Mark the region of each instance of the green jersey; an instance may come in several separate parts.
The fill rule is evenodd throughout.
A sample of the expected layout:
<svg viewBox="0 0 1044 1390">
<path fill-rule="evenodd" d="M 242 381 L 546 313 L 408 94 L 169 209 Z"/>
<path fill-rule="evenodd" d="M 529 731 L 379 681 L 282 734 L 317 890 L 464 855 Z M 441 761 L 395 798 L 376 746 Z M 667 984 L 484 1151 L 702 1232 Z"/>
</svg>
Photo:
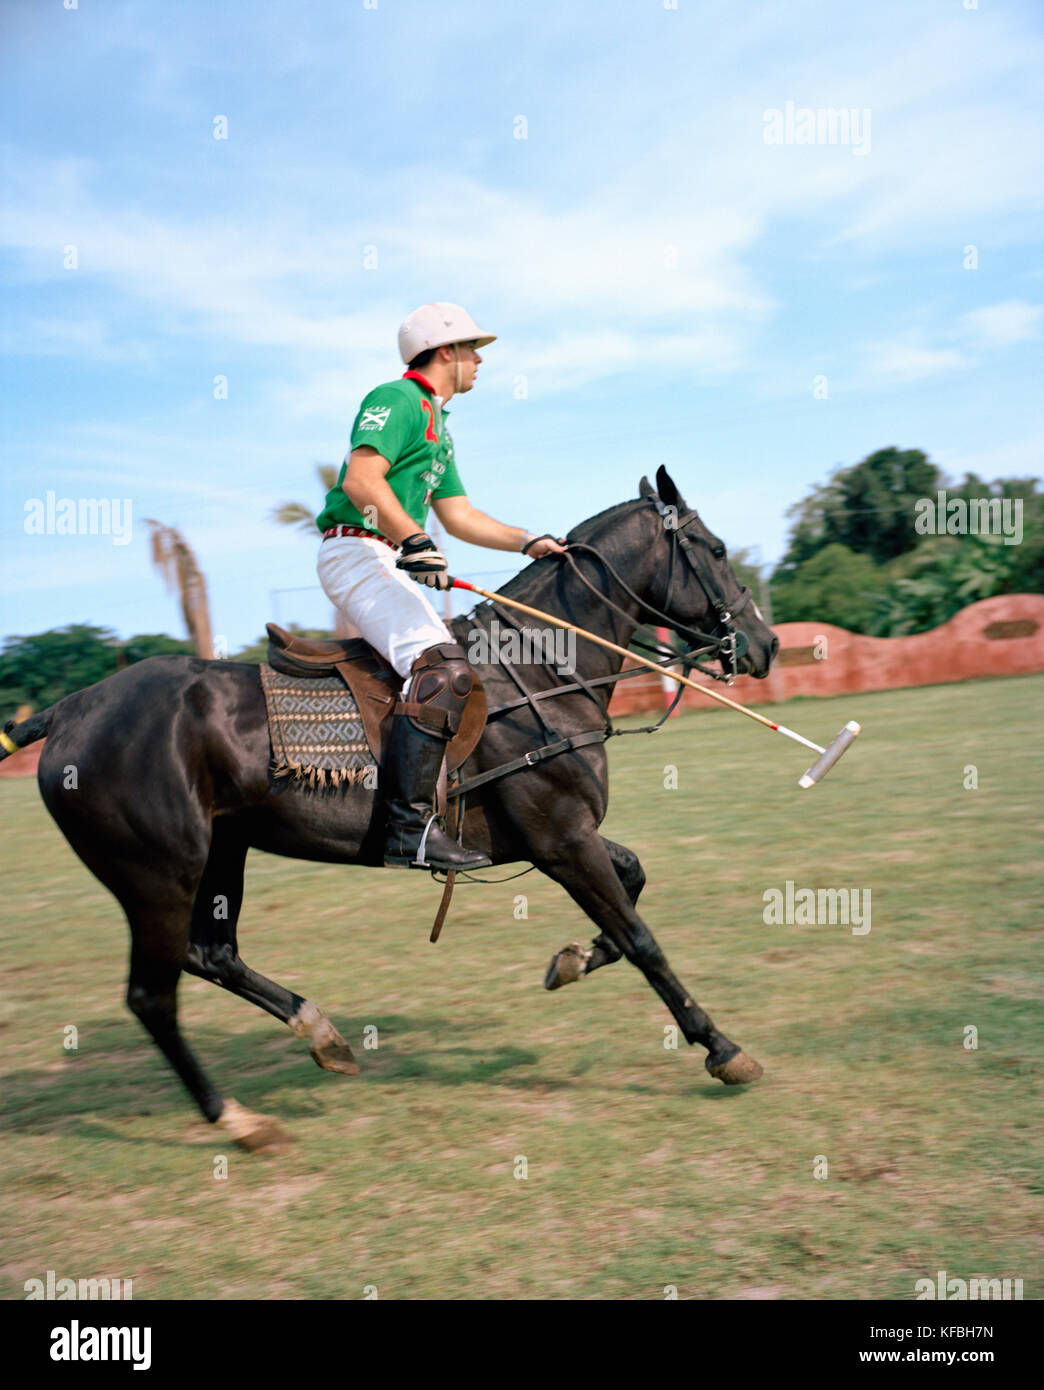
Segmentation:
<svg viewBox="0 0 1044 1390">
<path fill-rule="evenodd" d="M 353 425 L 349 453 L 316 521 L 320 531 L 342 524 L 378 531 L 357 509 L 342 489 L 351 449 L 370 445 L 391 464 L 385 478 L 404 510 L 423 532 L 432 499 L 466 495 L 454 462 L 453 442 L 444 422 L 448 412 L 440 409 L 430 383 L 418 373 L 409 371 L 400 379 L 378 386 L 365 397 Z"/>
</svg>

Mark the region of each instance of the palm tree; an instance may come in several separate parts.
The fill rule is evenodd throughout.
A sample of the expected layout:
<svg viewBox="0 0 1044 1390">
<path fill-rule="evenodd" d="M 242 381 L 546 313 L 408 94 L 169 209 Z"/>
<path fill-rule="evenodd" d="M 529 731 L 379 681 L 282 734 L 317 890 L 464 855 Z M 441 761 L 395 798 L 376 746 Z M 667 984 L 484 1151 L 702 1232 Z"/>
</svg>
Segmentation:
<svg viewBox="0 0 1044 1390">
<path fill-rule="evenodd" d="M 152 562 L 162 576 L 169 592 L 177 591 L 188 633 L 198 656 L 205 659 L 214 659 L 213 638 L 205 578 L 191 549 L 178 530 L 151 519 L 146 519 L 146 524 L 150 529 L 150 553 Z"/>
<path fill-rule="evenodd" d="M 315 533 L 316 509 L 297 502 L 286 502 L 273 509 L 271 516 L 277 523 Z M 324 494 L 334 488 L 339 470 L 338 466 L 318 462 L 315 466 Z"/>
</svg>

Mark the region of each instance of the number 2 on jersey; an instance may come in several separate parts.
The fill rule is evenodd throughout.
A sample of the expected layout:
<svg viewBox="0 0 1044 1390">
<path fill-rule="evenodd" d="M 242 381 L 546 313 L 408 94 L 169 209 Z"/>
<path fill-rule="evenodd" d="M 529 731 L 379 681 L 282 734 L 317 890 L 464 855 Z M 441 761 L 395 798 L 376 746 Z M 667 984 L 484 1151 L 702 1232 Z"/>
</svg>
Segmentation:
<svg viewBox="0 0 1044 1390">
<path fill-rule="evenodd" d="M 434 420 L 434 412 L 431 402 L 422 398 L 420 405 L 427 417 L 427 423 L 425 431 L 425 440 L 438 444 L 438 436 L 436 432 Z"/>
</svg>

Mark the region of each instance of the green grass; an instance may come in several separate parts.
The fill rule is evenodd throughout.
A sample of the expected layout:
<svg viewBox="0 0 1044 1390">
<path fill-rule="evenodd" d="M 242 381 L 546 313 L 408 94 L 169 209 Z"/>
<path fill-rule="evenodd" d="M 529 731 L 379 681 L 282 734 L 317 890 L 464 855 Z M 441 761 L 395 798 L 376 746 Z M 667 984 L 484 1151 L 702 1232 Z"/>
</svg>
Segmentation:
<svg viewBox="0 0 1044 1390">
<path fill-rule="evenodd" d="M 607 834 L 637 851 L 649 876 L 639 907 L 687 989 L 767 1071 L 756 1087 L 727 1089 L 705 1075 L 702 1049 L 664 1049 L 665 1007 L 625 961 L 552 995 L 540 987 L 550 952 L 595 930 L 560 890 L 537 874 L 493 887 L 460 886 L 441 943 L 426 941 L 440 891 L 427 877 L 251 857 L 240 941 L 248 963 L 321 1003 L 350 1040 L 364 1069 L 359 1079 L 323 1073 L 278 1022 L 210 985 L 185 978 L 179 995 L 185 1031 L 223 1091 L 279 1120 L 298 1142 L 278 1159 L 241 1154 L 201 1120 L 122 1000 L 128 931 L 116 903 L 81 866 L 44 811 L 33 780 L 0 782 L 5 872 L 2 1133 L 4 1167 L 0 1295 L 18 1298 L 28 1277 L 133 1277 L 135 1298 L 358 1298 L 373 1284 L 382 1298 L 658 1298 L 673 1284 L 681 1297 L 912 1298 L 915 1279 L 936 1274 L 1023 1277 L 1026 1297 L 1040 1297 L 1039 1166 L 1040 994 L 1030 955 L 1042 916 L 1041 676 L 788 703 L 784 721 L 824 743 L 852 716 L 865 733 L 818 789 L 798 791 L 804 752 L 723 712 L 685 715 L 656 735 L 615 740 Z M 872 932 L 859 938 L 842 926 L 766 926 L 762 894 L 792 879 L 798 886 L 871 889 Z M 79 1051 L 64 1052 L 62 1028 L 79 1028 Z M 363 1051 L 362 1028 L 377 1025 L 380 1047 Z M 664 766 L 678 767 L 679 789 L 664 790 Z M 214 1179 L 215 1154 L 228 1155 L 228 1179 Z M 978 790 L 963 788 L 966 764 L 978 767 Z M 515 895 L 527 895 L 528 921 L 514 917 Z M 812 1178 L 815 1156 L 828 1158 L 829 1177 Z M 967 1025 L 978 1028 L 978 1050 L 962 1047 Z M 528 1160 L 528 1179 L 513 1176 L 518 1155 Z"/>
</svg>

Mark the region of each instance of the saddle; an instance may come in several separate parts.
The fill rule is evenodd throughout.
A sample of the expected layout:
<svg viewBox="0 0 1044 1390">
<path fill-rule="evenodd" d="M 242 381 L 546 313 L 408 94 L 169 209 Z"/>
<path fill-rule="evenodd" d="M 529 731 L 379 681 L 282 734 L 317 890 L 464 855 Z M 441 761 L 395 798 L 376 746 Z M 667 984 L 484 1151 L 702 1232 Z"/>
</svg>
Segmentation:
<svg viewBox="0 0 1044 1390">
<path fill-rule="evenodd" d="M 266 628 L 269 639 L 267 662 L 275 671 L 299 678 L 340 676 L 349 689 L 359 711 L 374 760 L 379 764 L 383 761 L 384 740 L 403 684 L 402 678 L 365 639 L 329 640 L 308 639 L 290 633 L 273 623 L 267 623 Z M 484 690 L 476 675 L 473 687 L 461 719 L 459 730 L 447 747 L 445 768 L 451 774 L 463 764 L 478 742 L 486 722 L 487 704 Z"/>
</svg>

